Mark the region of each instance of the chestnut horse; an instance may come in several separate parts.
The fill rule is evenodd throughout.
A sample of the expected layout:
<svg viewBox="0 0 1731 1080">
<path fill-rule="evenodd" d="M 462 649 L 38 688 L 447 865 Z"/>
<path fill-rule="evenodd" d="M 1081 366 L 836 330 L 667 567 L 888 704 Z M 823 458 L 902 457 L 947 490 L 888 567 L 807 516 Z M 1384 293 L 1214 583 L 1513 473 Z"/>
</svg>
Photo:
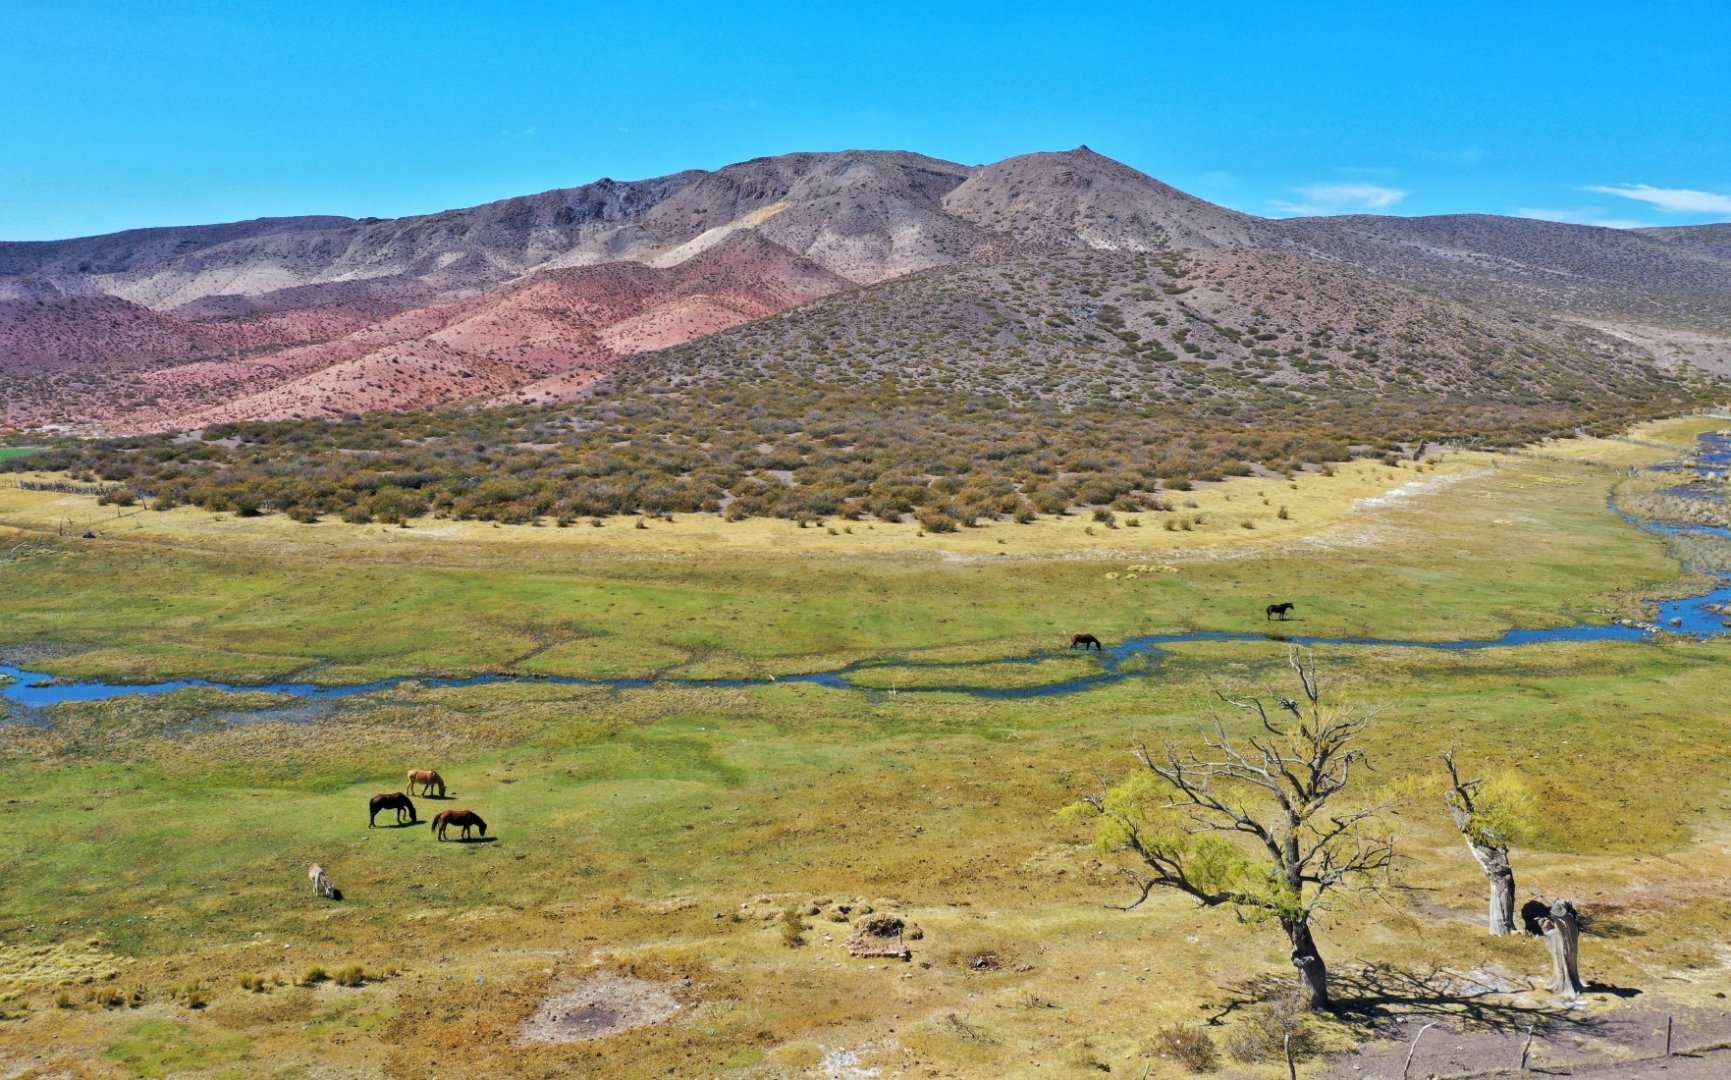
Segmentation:
<svg viewBox="0 0 1731 1080">
<path fill-rule="evenodd" d="M 1289 613 L 1296 607 L 1291 601 L 1268 605 L 1265 610 L 1265 621 L 1273 619 L 1277 614 L 1283 621 L 1287 618 Z"/>
<path fill-rule="evenodd" d="M 438 793 L 437 798 L 444 798 L 446 793 L 446 785 L 439 773 L 434 770 L 412 770 L 407 775 L 407 794 L 412 795 L 416 794 L 414 789 L 418 784 L 422 788 L 420 795 L 431 797 L 432 791 L 436 786 Z"/>
<path fill-rule="evenodd" d="M 1100 640 L 1095 635 L 1087 633 L 1073 634 L 1069 647 L 1073 649 L 1080 647 L 1087 649 L 1101 650 L 1103 646 Z"/>
<path fill-rule="evenodd" d="M 377 814 L 383 810 L 395 810 L 397 824 L 404 824 L 404 811 L 407 811 L 407 822 L 411 824 L 418 823 L 418 819 L 414 805 L 407 795 L 396 792 L 375 794 L 370 801 L 369 828 L 374 828 Z"/>
<path fill-rule="evenodd" d="M 442 811 L 432 819 L 432 827 L 440 841 L 445 841 L 448 827 L 460 827 L 462 839 L 469 840 L 471 828 L 478 829 L 480 836 L 485 838 L 487 826 L 483 819 L 473 811 L 465 809 L 451 809 Z"/>
</svg>

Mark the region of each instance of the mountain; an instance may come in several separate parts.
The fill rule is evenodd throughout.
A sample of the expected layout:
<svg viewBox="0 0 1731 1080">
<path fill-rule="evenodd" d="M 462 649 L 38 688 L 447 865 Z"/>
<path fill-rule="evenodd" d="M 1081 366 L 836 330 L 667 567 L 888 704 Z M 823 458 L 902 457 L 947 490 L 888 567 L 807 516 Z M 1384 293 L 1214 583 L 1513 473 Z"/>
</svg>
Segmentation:
<svg viewBox="0 0 1731 1080">
<path fill-rule="evenodd" d="M 1330 258 L 1399 282 L 1469 299 L 1577 315 L 1631 318 L 1681 326 L 1726 327 L 1731 321 L 1731 256 L 1721 225 L 1665 230 L 1622 230 L 1489 215 L 1471 214 L 1422 217 L 1354 216 L 1298 218 L 1272 223 L 1272 232 L 1295 250 Z"/>
<path fill-rule="evenodd" d="M 1573 323 L 1490 311 L 1285 252 L 1238 249 L 1147 253 L 1075 249 L 1019 255 L 847 292 L 637 360 L 613 380 L 622 397 L 709 385 L 796 384 L 868 389 L 877 385 L 996 399 L 1007 407 L 1128 408 L 1146 416 L 1175 411 L 1254 425 L 1284 412 L 1430 413 L 1440 424 L 1478 410 L 1526 411 L 1576 408 L 1584 414 L 1608 398 L 1641 400 L 1670 385 L 1649 354 L 1632 342 Z"/>
<path fill-rule="evenodd" d="M 1084 147 L 1069 152 L 1024 154 L 976 170 L 942 200 L 948 212 L 987 231 L 1046 247 L 1074 247 L 1078 243 L 1097 249 L 1147 251 L 1174 248 L 1219 248 L 1256 246 L 1261 233 L 1259 220 L 1193 197 Z"/>
<path fill-rule="evenodd" d="M 1213 381 L 1236 361 L 1256 368 L 1258 384 L 1340 395 L 1380 384 L 1353 355 L 1400 356 L 1435 391 L 1495 393 L 1493 372 L 1550 393 L 1575 384 L 1585 355 L 1639 374 L 1651 362 L 1731 369 L 1731 226 L 1621 231 L 1483 215 L 1263 219 L 1215 206 L 1083 147 L 972 167 L 896 150 L 790 154 L 641 181 L 606 180 L 452 211 L 387 220 L 315 216 L 144 230 L 56 242 L 0 243 L 0 391 L 6 423 L 120 431 L 181 429 L 229 420 L 322 417 L 443 405 L 548 404 L 584 398 L 598 378 L 630 385 L 637 366 L 677 381 L 669 363 L 763 364 L 736 351 L 758 321 L 816 300 L 849 352 L 828 351 L 836 370 L 875 370 L 873 340 L 947 342 L 945 353 L 923 350 L 923 369 L 975 387 L 996 378 L 1016 396 L 1033 392 L 1025 356 L 1060 365 L 1106 350 L 1125 399 L 1150 401 L 1185 389 L 1184 364 L 1202 363 Z M 1077 339 L 1070 327 L 1097 321 L 1100 298 L 1071 285 L 1086 278 L 1121 311 L 1134 356 L 1180 356 L 1172 370 L 1123 366 L 1124 339 L 1110 326 Z M 1123 258 L 1183 251 L 1198 279 L 1126 285 Z M 997 295 L 1005 287 L 1042 296 L 1043 272 L 1066 299 L 1032 314 Z M 1260 335 L 1271 318 L 1300 336 L 1245 347 L 1218 328 Z M 725 358 L 686 344 L 722 333 Z M 820 353 L 776 338 L 773 346 L 796 358 Z M 1092 385 L 1089 378 L 1045 375 L 1060 387 Z M 1071 388 L 1043 395 L 1072 401 Z"/>
</svg>

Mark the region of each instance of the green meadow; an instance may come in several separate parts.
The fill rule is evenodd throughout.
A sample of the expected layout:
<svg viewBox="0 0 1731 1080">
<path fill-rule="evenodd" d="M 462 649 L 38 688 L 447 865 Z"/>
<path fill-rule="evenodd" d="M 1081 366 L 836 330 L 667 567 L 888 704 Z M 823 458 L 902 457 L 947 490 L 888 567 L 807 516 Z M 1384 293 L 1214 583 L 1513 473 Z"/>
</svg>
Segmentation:
<svg viewBox="0 0 1731 1080">
<path fill-rule="evenodd" d="M 951 537 L 743 521 L 736 536 L 695 520 L 586 529 L 315 525 L 99 508 L 82 498 L 0 488 L 0 550 L 29 549 L 0 568 L 0 648 L 59 678 L 349 681 L 494 672 L 661 679 L 641 690 L 526 682 L 440 689 L 412 682 L 315 710 L 278 696 L 197 691 L 59 706 L 0 727 L 0 1064 L 25 1075 L 210 1076 L 426 1075 L 831 1076 L 843 1065 L 898 1075 L 1187 1076 L 1152 1038 L 1162 1025 L 1206 1020 L 1227 1066 L 1249 1076 L 1284 1076 L 1284 1062 L 1224 1056 L 1265 981 L 1289 976 L 1283 936 L 1164 894 L 1131 911 L 1113 863 L 1057 812 L 1098 781 L 1125 773 L 1134 741 L 1193 743 L 1218 714 L 1217 689 L 1285 690 L 1282 642 L 1188 642 L 1132 662 L 1136 677 L 1064 697 L 984 698 L 928 688 L 1040 686 L 1096 672 L 1102 659 L 1065 649 L 1069 635 L 1268 630 L 1266 603 L 1295 602 L 1290 634 L 1440 641 L 1619 618 L 1689 584 L 1675 552 L 1606 509 L 1628 466 L 1672 457 L 1712 421 L 1678 421 L 1610 439 L 1301 476 L 1290 499 L 1305 510 L 1249 530 L 1223 513 L 1196 531 L 999 523 Z M 1542 943 L 1483 936 L 1483 880 L 1440 803 L 1440 753 L 1450 748 L 1479 771 L 1514 770 L 1535 792 L 1542 817 L 1515 859 L 1521 897 L 1570 895 L 1595 919 L 1582 953 L 1588 980 L 1640 990 L 1642 1008 L 1708 1009 L 1726 992 L 1731 771 L 1722 641 L 1535 645 L 1473 652 L 1333 646 L 1316 651 L 1331 696 L 1377 708 L 1363 797 L 1391 799 L 1402 862 L 1378 895 L 1346 895 L 1319 916 L 1318 940 L 1334 971 L 1492 971 L 1508 981 L 1508 1016 L 1544 1014 Z M 545 998 L 601 971 L 668 986 L 681 1005 L 671 1018 L 585 1042 L 521 1044 L 520 1031 Z M 841 903 L 895 912 L 920 929 L 909 962 L 852 958 Z M 450 800 L 418 800 L 420 826 L 367 828 L 367 798 L 430 766 L 450 781 Z M 1328 1052 L 1378 1040 L 1376 1026 L 1351 1013 L 1309 1022 L 1318 1047 L 1298 1068 L 1321 1076 Z M 849 691 L 782 681 L 749 688 L 681 687 L 676 679 L 786 675 L 863 662 Z M 488 843 L 437 843 L 424 821 L 445 807 L 475 808 L 490 824 Z M 1262 500 L 1250 478 L 1201 492 L 1204 513 Z M 346 895 L 339 904 L 313 897 L 306 868 L 317 861 Z M 1454 1007 L 1442 997 L 1386 1006 L 1429 1017 Z M 93 541 L 60 536 L 65 519 L 93 523 Z M 1625 1000 L 1599 993 L 1585 1014 L 1613 1014 Z M 359 986 L 306 976 L 359 967 Z M 802 923 L 789 945 L 785 908 Z"/>
</svg>

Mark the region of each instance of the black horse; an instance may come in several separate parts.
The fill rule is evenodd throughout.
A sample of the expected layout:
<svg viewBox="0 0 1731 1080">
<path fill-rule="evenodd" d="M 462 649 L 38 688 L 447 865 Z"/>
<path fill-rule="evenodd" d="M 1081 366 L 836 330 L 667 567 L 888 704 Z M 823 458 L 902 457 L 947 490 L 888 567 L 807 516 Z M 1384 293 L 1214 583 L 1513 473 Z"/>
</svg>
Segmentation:
<svg viewBox="0 0 1731 1080">
<path fill-rule="evenodd" d="M 407 795 L 399 792 L 375 794 L 370 801 L 369 828 L 374 828 L 377 814 L 383 810 L 395 810 L 397 824 L 416 824 L 418 819 L 414 805 Z M 406 810 L 407 818 L 403 817 Z"/>
<path fill-rule="evenodd" d="M 1265 621 L 1278 616 L 1284 621 L 1296 606 L 1291 601 L 1268 605 L 1265 610 Z"/>
</svg>

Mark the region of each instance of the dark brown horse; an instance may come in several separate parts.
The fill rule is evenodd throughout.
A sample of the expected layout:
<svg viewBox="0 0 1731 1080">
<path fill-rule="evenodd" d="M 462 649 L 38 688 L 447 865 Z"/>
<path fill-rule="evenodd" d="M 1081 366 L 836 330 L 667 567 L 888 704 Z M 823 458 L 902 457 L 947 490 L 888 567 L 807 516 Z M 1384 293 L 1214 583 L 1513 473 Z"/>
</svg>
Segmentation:
<svg viewBox="0 0 1731 1080">
<path fill-rule="evenodd" d="M 478 829 L 480 837 L 486 837 L 487 826 L 483 819 L 473 811 L 465 809 L 451 809 L 442 811 L 432 819 L 432 828 L 440 841 L 445 841 L 447 828 L 456 827 L 461 828 L 461 839 L 469 840 L 471 828 Z"/>
<path fill-rule="evenodd" d="M 1295 606 L 1291 601 L 1268 605 L 1265 610 L 1265 621 L 1270 620 L 1278 616 L 1284 621 Z"/>
<path fill-rule="evenodd" d="M 415 794 L 416 785 L 421 787 L 420 795 L 432 797 L 433 788 L 437 788 L 437 798 L 444 798 L 446 793 L 446 785 L 439 773 L 434 770 L 412 770 L 407 775 L 406 792 L 410 795 Z"/>
<path fill-rule="evenodd" d="M 377 814 L 383 810 L 396 810 L 396 824 L 405 823 L 404 812 L 407 811 L 407 823 L 412 824 L 419 823 L 414 805 L 407 795 L 396 792 L 375 794 L 370 801 L 369 828 L 374 827 Z"/>
<path fill-rule="evenodd" d="M 1099 650 L 1103 649 L 1102 642 L 1095 635 L 1087 633 L 1073 634 L 1069 647 L 1073 649 L 1078 648 Z"/>
</svg>

